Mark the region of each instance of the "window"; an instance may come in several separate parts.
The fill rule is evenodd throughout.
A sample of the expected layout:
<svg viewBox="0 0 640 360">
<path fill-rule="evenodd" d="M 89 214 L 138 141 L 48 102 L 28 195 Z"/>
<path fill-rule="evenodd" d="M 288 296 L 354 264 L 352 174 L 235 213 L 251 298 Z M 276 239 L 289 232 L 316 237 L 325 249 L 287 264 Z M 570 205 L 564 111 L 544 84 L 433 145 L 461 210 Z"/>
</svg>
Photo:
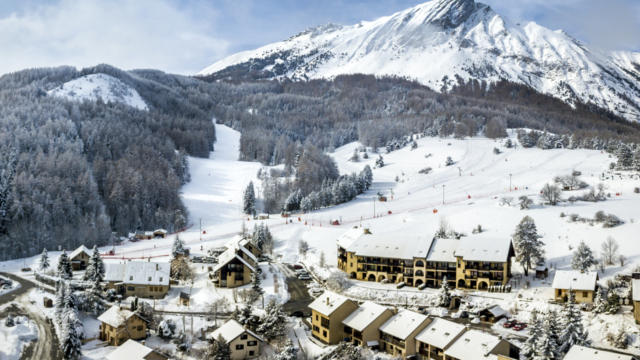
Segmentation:
<svg viewBox="0 0 640 360">
<path fill-rule="evenodd" d="M 137 330 L 140 331 L 144 330 L 143 329 L 143 326 L 139 325 L 138 327 L 137 325 Z"/>
<path fill-rule="evenodd" d="M 257 345 L 257 341 L 248 341 L 247 345 L 250 346 L 255 346 Z"/>
<path fill-rule="evenodd" d="M 148 277 L 148 281 L 151 282 L 152 278 L 153 277 Z"/>
<path fill-rule="evenodd" d="M 252 350 L 249 351 L 249 356 L 254 356 L 255 354 L 256 353 Z"/>
<path fill-rule="evenodd" d="M 319 319 L 319 317 L 317 313 L 315 316 L 315 320 L 318 321 Z"/>
<path fill-rule="evenodd" d="M 163 277 L 160 277 L 159 280 L 161 283 L 163 281 Z"/>
<path fill-rule="evenodd" d="M 248 338 L 247 334 L 242 334 L 240 337 L 241 340 L 246 340 Z"/>
<path fill-rule="evenodd" d="M 130 281 L 134 280 L 133 279 L 133 276 L 130 276 Z"/>
<path fill-rule="evenodd" d="M 417 260 L 415 266 L 418 267 L 424 267 L 424 265 L 423 261 L 419 260 Z"/>
<path fill-rule="evenodd" d="M 588 298 L 588 292 L 587 291 L 583 291 L 583 292 L 582 296 L 586 298 L 587 296 Z"/>
<path fill-rule="evenodd" d="M 323 337 L 327 337 L 327 331 L 325 330 L 323 330 Z"/>
<path fill-rule="evenodd" d="M 236 350 L 240 350 L 244 349 L 244 345 L 243 344 L 239 344 L 237 345 L 236 346 Z"/>
<path fill-rule="evenodd" d="M 127 289 L 127 291 L 134 291 L 134 287 L 132 286 L 128 286 Z"/>
</svg>

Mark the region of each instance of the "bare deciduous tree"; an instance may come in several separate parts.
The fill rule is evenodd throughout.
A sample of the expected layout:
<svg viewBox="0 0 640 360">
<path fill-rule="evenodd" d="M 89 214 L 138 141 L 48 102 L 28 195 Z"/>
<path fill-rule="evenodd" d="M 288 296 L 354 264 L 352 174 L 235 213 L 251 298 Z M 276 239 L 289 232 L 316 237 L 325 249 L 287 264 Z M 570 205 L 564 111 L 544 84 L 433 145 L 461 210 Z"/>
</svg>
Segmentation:
<svg viewBox="0 0 640 360">
<path fill-rule="evenodd" d="M 617 242 L 613 237 L 609 236 L 602 245 L 602 255 L 604 260 L 607 265 L 613 265 L 616 259 L 618 252 L 619 246 Z"/>
</svg>

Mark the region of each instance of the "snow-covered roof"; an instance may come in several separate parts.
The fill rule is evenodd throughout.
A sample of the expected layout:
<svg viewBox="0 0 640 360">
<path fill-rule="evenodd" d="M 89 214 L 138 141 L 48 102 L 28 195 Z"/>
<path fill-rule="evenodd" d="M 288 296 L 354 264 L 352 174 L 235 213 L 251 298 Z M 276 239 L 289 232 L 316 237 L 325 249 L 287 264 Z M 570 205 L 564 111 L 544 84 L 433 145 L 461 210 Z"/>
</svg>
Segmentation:
<svg viewBox="0 0 640 360">
<path fill-rule="evenodd" d="M 632 279 L 632 300 L 635 301 L 640 301 L 640 279 Z"/>
<path fill-rule="evenodd" d="M 357 240 L 364 234 L 364 229 L 359 227 L 353 227 L 346 232 L 341 235 L 337 240 L 337 245 L 342 248 L 346 249 Z"/>
<path fill-rule="evenodd" d="M 490 353 L 499 343 L 501 341 L 498 337 L 482 331 L 470 329 L 461 335 L 458 339 L 445 350 L 445 355 L 462 360 L 489 359 L 497 358 Z"/>
<path fill-rule="evenodd" d="M 163 229 L 158 229 L 154 230 L 154 233 L 158 233 L 167 234 L 168 232 L 167 230 Z"/>
<path fill-rule="evenodd" d="M 556 289 L 588 290 L 594 291 L 598 277 L 597 272 L 586 272 L 582 273 L 574 270 L 557 270 L 553 279 L 552 287 Z"/>
<path fill-rule="evenodd" d="M 143 360 L 154 350 L 141 344 L 134 340 L 129 339 L 123 344 L 118 347 L 113 351 L 106 356 L 106 360 Z"/>
<path fill-rule="evenodd" d="M 325 292 L 313 301 L 309 306 L 309 308 L 318 312 L 323 315 L 328 316 L 343 305 L 351 300 L 343 296 L 329 291 L 325 291 Z"/>
<path fill-rule="evenodd" d="M 401 310 L 382 325 L 379 330 L 385 333 L 404 340 L 422 324 L 427 320 L 427 316 L 419 313 L 407 310 Z"/>
<path fill-rule="evenodd" d="M 435 318 L 427 327 L 416 336 L 416 340 L 417 340 L 423 343 L 432 345 L 441 349 L 445 349 L 458 335 L 465 331 L 466 327 L 464 325 L 440 318 Z"/>
<path fill-rule="evenodd" d="M 97 318 L 101 322 L 105 323 L 114 327 L 117 328 L 125 324 L 126 320 L 135 315 L 135 313 L 125 308 L 121 309 L 118 305 L 113 305 L 106 311 Z"/>
<path fill-rule="evenodd" d="M 76 249 L 69 255 L 69 259 L 72 260 L 77 256 L 84 252 L 87 256 L 91 257 L 92 253 L 91 252 L 88 248 L 83 245 L 81 245 Z"/>
<path fill-rule="evenodd" d="M 455 256 L 455 252 L 458 247 L 460 243 L 460 240 L 454 239 L 447 239 L 439 238 L 434 240 L 426 258 L 427 261 L 442 262 L 456 262 Z"/>
<path fill-rule="evenodd" d="M 232 341 L 241 335 L 246 332 L 262 342 L 263 340 L 260 336 L 245 328 L 239 323 L 235 319 L 231 319 L 210 334 L 209 338 L 214 340 L 221 336 L 228 343 Z"/>
<path fill-rule="evenodd" d="M 212 271 L 216 272 L 233 260 L 237 259 L 249 268 L 252 272 L 256 271 L 255 267 L 238 254 L 242 252 L 246 254 L 255 262 L 257 262 L 256 258 L 249 250 L 244 247 L 239 245 L 236 242 L 236 245 L 228 247 L 223 253 L 219 255 L 217 264 Z"/>
<path fill-rule="evenodd" d="M 129 262 L 116 264 L 110 263 L 105 264 L 105 276 L 104 280 L 110 282 L 122 282 L 126 284 L 149 285 L 169 285 L 170 271 L 170 263 L 164 263 L 137 261 L 131 261 Z"/>
<path fill-rule="evenodd" d="M 577 345 L 572 346 L 563 359 L 566 360 L 583 360 L 587 359 L 592 360 L 633 360 L 634 358 L 632 355 L 620 354 L 608 351 L 597 349 L 595 349 Z"/>
<path fill-rule="evenodd" d="M 413 259 L 414 257 L 425 258 L 433 240 L 432 236 L 424 235 L 405 234 L 399 235 L 394 232 L 390 232 L 366 234 L 363 233 L 349 245 L 346 250 L 354 253 L 359 256 L 372 257 L 379 257 L 401 259 Z M 342 240 L 343 245 L 348 242 L 347 238 Z"/>
<path fill-rule="evenodd" d="M 510 238 L 506 237 L 489 237 L 482 235 L 474 235 L 472 236 L 466 236 L 461 239 L 455 252 L 455 256 L 460 256 L 466 261 L 504 262 L 508 260 L 509 254 L 512 247 Z"/>
<path fill-rule="evenodd" d="M 498 317 L 507 315 L 507 311 L 498 305 L 494 305 L 485 309 L 495 317 Z"/>
<path fill-rule="evenodd" d="M 362 304 L 353 312 L 343 320 L 343 324 L 351 328 L 361 332 L 368 326 L 379 318 L 388 309 L 384 306 L 368 301 L 367 301 Z"/>
</svg>

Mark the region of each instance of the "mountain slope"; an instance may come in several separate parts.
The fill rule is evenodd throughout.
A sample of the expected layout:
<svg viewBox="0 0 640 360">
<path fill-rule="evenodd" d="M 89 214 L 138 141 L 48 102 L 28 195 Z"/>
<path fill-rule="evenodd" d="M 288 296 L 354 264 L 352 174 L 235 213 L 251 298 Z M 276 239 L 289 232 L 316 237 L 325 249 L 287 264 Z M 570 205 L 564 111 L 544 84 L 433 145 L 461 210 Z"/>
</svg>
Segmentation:
<svg viewBox="0 0 640 360">
<path fill-rule="evenodd" d="M 592 50 L 561 31 L 553 31 L 531 22 L 523 25 L 512 23 L 493 11 L 489 6 L 469 0 L 434 0 L 389 16 L 349 26 L 329 25 L 311 29 L 283 41 L 267 45 L 258 49 L 239 53 L 219 61 L 201 71 L 199 75 L 215 79 L 228 79 L 237 80 L 287 77 L 293 79 L 331 78 L 341 74 L 361 73 L 379 75 L 395 75 L 416 80 L 438 91 L 449 89 L 456 84 L 458 77 L 464 80 L 475 79 L 493 82 L 503 79 L 528 85 L 540 92 L 551 95 L 571 104 L 577 101 L 595 104 L 630 120 L 640 121 L 640 54 L 619 52 L 607 54 Z"/>
<path fill-rule="evenodd" d="M 140 110 L 148 110 L 148 107 L 138 92 L 118 79 L 109 75 L 98 73 L 83 76 L 65 83 L 64 84 L 49 91 L 50 95 L 62 97 L 75 101 L 86 100 L 95 101 L 99 98 L 106 102 L 116 102 L 131 106 Z"/>
</svg>

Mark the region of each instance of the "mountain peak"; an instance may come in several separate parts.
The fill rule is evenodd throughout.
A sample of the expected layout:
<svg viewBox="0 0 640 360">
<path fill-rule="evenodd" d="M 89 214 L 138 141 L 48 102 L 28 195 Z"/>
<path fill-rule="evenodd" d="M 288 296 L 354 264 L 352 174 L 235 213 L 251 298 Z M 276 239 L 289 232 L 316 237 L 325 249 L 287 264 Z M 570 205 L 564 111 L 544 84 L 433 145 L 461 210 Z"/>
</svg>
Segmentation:
<svg viewBox="0 0 640 360">
<path fill-rule="evenodd" d="M 438 25 L 447 28 L 451 28 L 456 27 L 462 23 L 477 9 L 477 5 L 474 0 L 434 0 L 418 5 L 415 9 L 419 9 L 418 12 L 424 12 L 420 15 L 424 16 L 425 22 Z"/>
</svg>

